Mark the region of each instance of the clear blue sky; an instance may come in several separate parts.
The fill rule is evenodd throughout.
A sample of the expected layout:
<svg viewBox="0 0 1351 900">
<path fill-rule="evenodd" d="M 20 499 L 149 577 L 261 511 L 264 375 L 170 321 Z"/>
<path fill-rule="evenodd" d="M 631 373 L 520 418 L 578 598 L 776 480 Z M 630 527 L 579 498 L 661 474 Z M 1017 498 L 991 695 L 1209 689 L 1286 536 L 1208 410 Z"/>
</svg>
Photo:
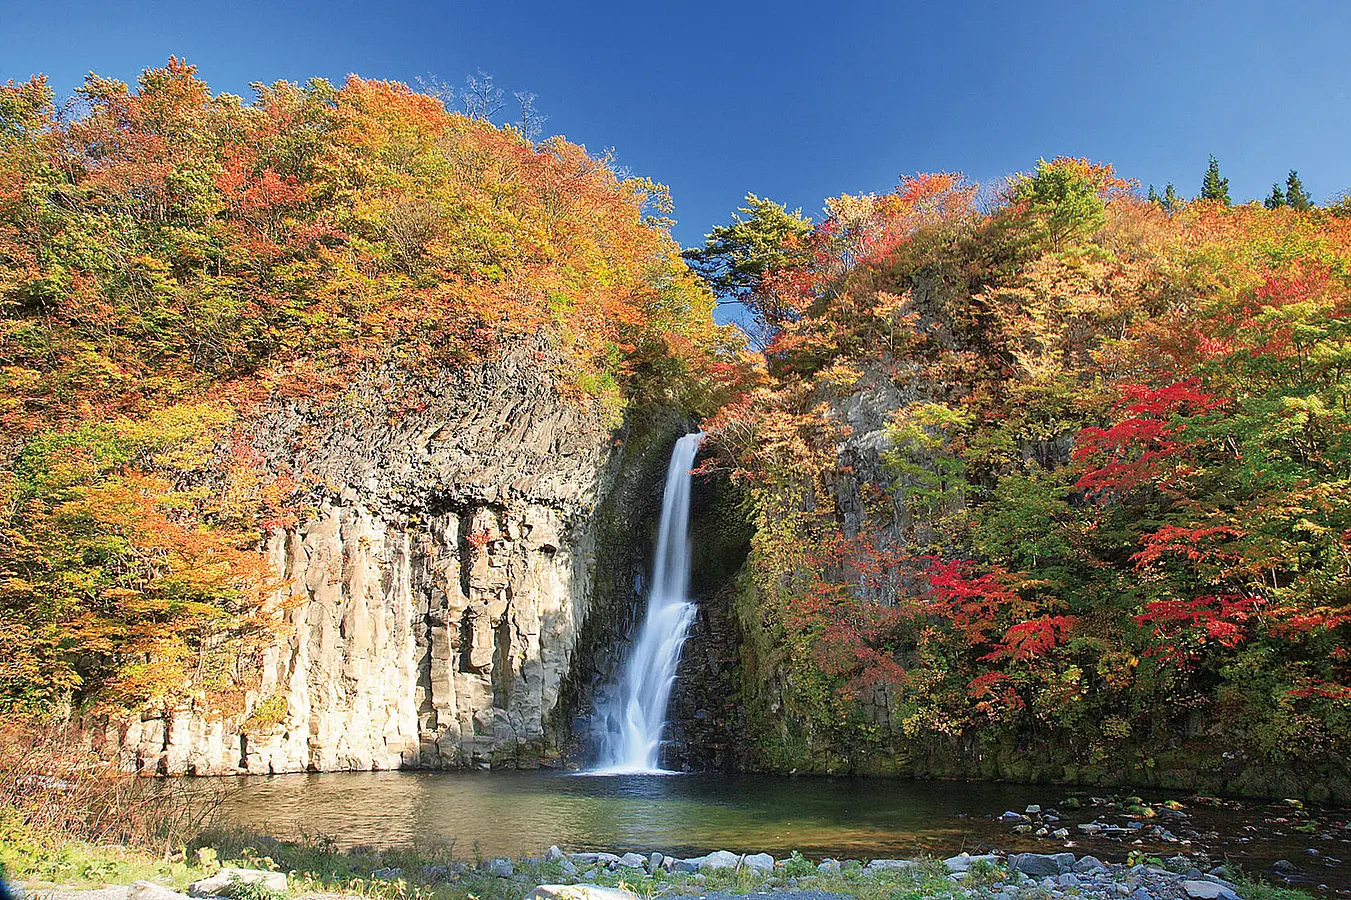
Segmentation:
<svg viewBox="0 0 1351 900">
<path fill-rule="evenodd" d="M 1294 166 L 1318 201 L 1351 187 L 1351 6 L 1346 0 L 1223 0 L 850 2 L 684 2 L 581 0 L 546 2 L 284 2 L 0 0 L 0 80 L 46 72 L 61 93 L 76 87 L 89 70 L 133 82 L 139 70 L 178 54 L 196 64 L 213 89 L 247 95 L 249 82 L 358 75 L 408 81 L 428 73 L 456 83 L 481 68 L 505 88 L 535 91 L 547 128 L 597 150 L 612 145 L 622 165 L 670 185 L 677 204 L 677 237 L 688 246 L 728 215 L 746 191 L 753 191 L 817 214 L 826 195 L 888 190 L 904 172 L 956 170 L 986 181 L 1032 166 L 1038 157 L 1071 154 L 1114 163 L 1122 174 L 1196 195 L 1209 152 L 1218 155 L 1236 201 L 1263 195 Z"/>
</svg>

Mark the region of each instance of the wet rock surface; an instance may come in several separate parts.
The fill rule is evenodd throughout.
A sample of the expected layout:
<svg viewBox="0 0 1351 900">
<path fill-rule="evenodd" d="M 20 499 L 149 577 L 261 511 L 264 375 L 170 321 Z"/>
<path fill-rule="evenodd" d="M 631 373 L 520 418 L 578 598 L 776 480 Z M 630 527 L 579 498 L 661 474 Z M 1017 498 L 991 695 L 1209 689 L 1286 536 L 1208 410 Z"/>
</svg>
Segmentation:
<svg viewBox="0 0 1351 900">
<path fill-rule="evenodd" d="M 1299 799 L 1265 802 L 1199 796 L 1150 802 L 1139 796 L 1073 794 L 1054 805 L 1029 805 L 1024 813 L 1008 811 L 992 818 L 1018 846 L 1058 845 L 1080 854 L 1088 848 L 1104 857 L 1143 859 L 1174 869 L 1198 874 L 1210 870 L 1213 861 L 1240 858 L 1246 871 L 1290 886 L 1351 891 L 1351 871 L 1343 865 L 1351 850 L 1351 819 L 1345 811 L 1307 809 Z M 1212 889 L 1193 884 L 1191 896 L 1199 900 Z"/>
<path fill-rule="evenodd" d="M 733 771 L 739 768 L 749 741 L 745 710 L 739 699 L 737 687 L 737 674 L 740 661 L 739 637 L 726 594 L 700 599 L 681 657 L 668 711 L 668 741 L 665 751 L 668 768 L 698 771 Z"/>
</svg>

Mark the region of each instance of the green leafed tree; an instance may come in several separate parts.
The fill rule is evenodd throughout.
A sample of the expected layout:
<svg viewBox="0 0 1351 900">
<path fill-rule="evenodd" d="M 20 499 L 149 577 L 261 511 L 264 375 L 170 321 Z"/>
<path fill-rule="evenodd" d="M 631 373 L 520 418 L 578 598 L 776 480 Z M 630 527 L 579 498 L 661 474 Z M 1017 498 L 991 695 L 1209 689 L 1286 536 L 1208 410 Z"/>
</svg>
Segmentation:
<svg viewBox="0 0 1351 900">
<path fill-rule="evenodd" d="M 1300 212 L 1307 211 L 1312 205 L 1310 194 L 1304 190 L 1302 184 L 1296 171 L 1292 169 L 1287 177 L 1285 194 L 1286 202 L 1292 209 Z"/>
<path fill-rule="evenodd" d="M 1217 201 L 1226 206 L 1231 205 L 1229 190 L 1228 179 L 1221 177 L 1218 161 L 1213 154 L 1209 157 L 1209 163 L 1204 177 L 1199 199 Z"/>
<path fill-rule="evenodd" d="M 1096 232 L 1105 220 L 1105 202 L 1102 195 L 1102 185 L 1094 178 L 1094 170 L 1081 160 L 1058 159 L 1053 161 L 1039 160 L 1035 174 L 1019 176 L 1012 185 L 1011 200 L 1024 206 L 1051 251 L 1058 251 Z"/>
<path fill-rule="evenodd" d="M 1171 183 L 1167 183 L 1163 194 L 1160 194 L 1155 188 L 1153 184 L 1149 186 L 1147 198 L 1149 202 L 1158 206 L 1166 211 L 1173 211 L 1178 206 L 1178 198 L 1174 187 Z"/>
<path fill-rule="evenodd" d="M 789 212 L 784 205 L 748 193 L 731 223 L 715 227 L 707 236 L 703 247 L 686 250 L 684 256 L 688 263 L 712 288 L 721 303 L 740 304 L 751 313 L 761 334 L 751 337 L 762 343 L 791 315 L 777 306 L 768 292 L 762 290 L 762 279 L 767 272 L 780 271 L 805 264 L 810 258 L 809 238 L 812 230 L 811 222 L 797 210 Z"/>
<path fill-rule="evenodd" d="M 1264 201 L 1264 206 L 1268 209 L 1275 209 L 1283 207 L 1287 205 L 1286 196 L 1279 183 L 1273 183 L 1271 194 Z"/>
</svg>

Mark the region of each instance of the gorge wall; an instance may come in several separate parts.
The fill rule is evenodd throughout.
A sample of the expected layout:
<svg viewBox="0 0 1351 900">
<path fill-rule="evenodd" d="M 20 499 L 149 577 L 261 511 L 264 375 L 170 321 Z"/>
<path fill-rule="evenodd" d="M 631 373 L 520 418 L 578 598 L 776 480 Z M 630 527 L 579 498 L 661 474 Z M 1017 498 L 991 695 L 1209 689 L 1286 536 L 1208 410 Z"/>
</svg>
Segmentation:
<svg viewBox="0 0 1351 900">
<path fill-rule="evenodd" d="M 743 654 L 750 651 L 733 605 L 737 575 L 746 562 L 752 531 L 741 506 L 742 494 L 723 476 L 703 476 L 694 480 L 691 501 L 691 536 L 692 554 L 691 593 L 696 602 L 696 616 L 691 624 L 680 662 L 668 712 L 668 744 L 665 749 L 665 765 L 671 769 L 701 771 L 737 771 L 746 769 L 751 736 L 746 715 Z"/>
<path fill-rule="evenodd" d="M 264 549 L 283 586 L 275 641 L 258 659 L 260 679 L 239 710 L 223 710 L 204 697 L 174 709 L 96 723 L 99 741 L 133 770 L 166 774 L 269 773 L 426 767 L 522 767 L 556 763 L 567 732 L 567 711 L 584 704 L 598 655 L 625 628 L 635 583 L 628 567 L 643 558 L 639 525 L 669 440 L 660 417 L 645 417 L 642 440 L 624 441 L 631 428 L 609 428 L 598 404 L 560 398 L 549 373 L 559 360 L 541 343 L 489 365 L 412 381 L 392 370 L 365 372 L 337 399 L 279 404 L 260 417 L 252 434 L 256 449 L 275 470 L 303 470 L 328 487 L 314 491 L 312 511 L 296 526 L 273 529 Z"/>
<path fill-rule="evenodd" d="M 791 638 L 766 610 L 763 589 L 752 580 L 749 563 L 740 572 L 722 576 L 722 588 L 708 599 L 690 643 L 695 655 L 704 655 L 702 674 L 690 673 L 691 683 L 677 695 L 684 752 L 692 767 L 778 773 L 883 776 L 946 780 L 978 779 L 1022 783 L 1061 783 L 1106 788 L 1139 787 L 1261 798 L 1299 797 L 1319 804 L 1351 802 L 1351 779 L 1341 758 L 1296 765 L 1288 758 L 1264 758 L 1237 743 L 1219 708 L 1198 707 L 1185 716 L 1147 718 L 1138 733 L 1118 738 L 1106 749 L 1091 742 L 1091 729 L 1062 723 L 1049 716 L 1015 725 L 995 724 L 930 734 L 915 726 L 922 710 L 885 683 L 847 696 L 827 692 L 812 665 L 794 664 L 786 646 Z M 895 411 L 915 402 L 935 399 L 935 394 L 897 385 L 894 373 L 867 365 L 852 386 L 822 406 L 824 419 L 844 425 L 844 437 L 835 443 L 816 498 L 849 537 L 879 520 L 876 501 L 868 496 L 867 485 L 889 482 L 886 455 L 896 445 L 888 427 Z M 891 518 L 878 532 L 894 545 L 930 545 L 938 538 L 941 509 L 923 517 L 896 500 L 882 508 Z M 1068 463 L 1074 446 L 1072 434 L 1020 440 L 1015 449 L 1026 461 L 1050 470 Z M 873 579 L 857 578 L 852 590 L 873 602 L 905 571 L 882 571 Z M 920 672 L 921 655 L 913 642 L 892 651 L 903 665 Z"/>
</svg>

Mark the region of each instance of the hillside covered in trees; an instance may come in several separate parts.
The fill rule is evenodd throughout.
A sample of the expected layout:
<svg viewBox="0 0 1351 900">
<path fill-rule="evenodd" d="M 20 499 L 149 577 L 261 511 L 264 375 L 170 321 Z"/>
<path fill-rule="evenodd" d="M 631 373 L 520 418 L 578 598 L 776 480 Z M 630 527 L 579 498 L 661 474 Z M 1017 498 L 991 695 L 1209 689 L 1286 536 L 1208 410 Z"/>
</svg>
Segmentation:
<svg viewBox="0 0 1351 900">
<path fill-rule="evenodd" d="M 92 76 L 74 100 L 59 104 L 42 78 L 0 89 L 0 711 L 177 704 L 189 692 L 223 698 L 253 689 L 260 652 L 279 637 L 287 594 L 259 551 L 262 535 L 312 518 L 316 498 L 343 490 L 307 468 L 302 435 L 290 466 L 263 459 L 254 429 L 263 411 L 291 401 L 343 397 L 357 379 L 444 377 L 543 341 L 559 401 L 593 409 L 608 429 L 648 406 L 710 414 L 704 472 L 723 472 L 753 532 L 750 557 L 726 593 L 737 612 L 749 768 L 1122 781 L 1351 799 L 1344 761 L 1351 748 L 1351 221 L 1343 207 L 1315 208 L 1294 173 L 1262 204 L 1232 205 L 1214 159 L 1197 201 L 1142 191 L 1106 166 L 1062 157 L 1015 178 L 992 200 L 955 174 L 909 177 L 891 194 L 835 197 L 818 224 L 752 195 L 736 220 L 684 255 L 671 237 L 667 191 L 559 137 L 537 142 L 529 124 L 505 129 L 399 84 L 362 80 L 257 86 L 253 102 L 211 93 L 191 66 L 173 59 L 130 86 Z M 749 310 L 751 354 L 737 329 L 713 324 L 714 293 Z M 396 385 L 380 415 L 416 416 L 426 398 Z M 486 572 L 496 526 L 462 536 Z"/>
<path fill-rule="evenodd" d="M 704 468 L 729 472 L 755 528 L 751 554 L 733 598 L 744 635 L 742 689 L 750 714 L 749 766 L 782 770 L 901 772 L 1152 784 L 1351 799 L 1345 761 L 1351 750 L 1351 221 L 1342 208 L 1312 209 L 1306 199 L 1231 207 L 1227 198 L 1148 200 L 1108 166 L 1060 157 L 1012 180 L 994 202 L 978 202 L 976 188 L 954 175 L 917 176 L 885 196 L 839 196 L 817 225 L 757 197 L 689 257 L 725 297 L 745 304 L 761 324 L 767 379 L 711 422 L 716 452 Z"/>
<path fill-rule="evenodd" d="M 143 74 L 135 87 L 92 75 L 71 102 L 57 102 L 44 78 L 0 86 L 0 710 L 52 712 L 102 703 L 171 707 L 187 693 L 238 694 L 257 685 L 258 654 L 283 626 L 281 585 L 258 551 L 262 534 L 312 515 L 315 497 L 340 490 L 305 468 L 303 446 L 293 446 L 293 466 L 264 465 L 251 430 L 261 410 L 295 399 L 338 397 L 360 376 L 377 373 L 390 387 L 388 417 L 416 414 L 425 400 L 411 386 L 420 376 L 468 369 L 507 350 L 544 341 L 560 401 L 594 409 L 612 425 L 630 405 L 658 399 L 697 408 L 736 360 L 735 331 L 713 325 L 711 293 L 688 271 L 668 230 L 669 200 L 663 186 L 620 174 L 610 162 L 558 137 L 537 143 L 527 128 L 500 128 L 485 120 L 482 103 L 465 114 L 399 84 L 364 80 L 257 85 L 253 101 L 212 93 L 190 64 L 172 60 Z"/>
</svg>

